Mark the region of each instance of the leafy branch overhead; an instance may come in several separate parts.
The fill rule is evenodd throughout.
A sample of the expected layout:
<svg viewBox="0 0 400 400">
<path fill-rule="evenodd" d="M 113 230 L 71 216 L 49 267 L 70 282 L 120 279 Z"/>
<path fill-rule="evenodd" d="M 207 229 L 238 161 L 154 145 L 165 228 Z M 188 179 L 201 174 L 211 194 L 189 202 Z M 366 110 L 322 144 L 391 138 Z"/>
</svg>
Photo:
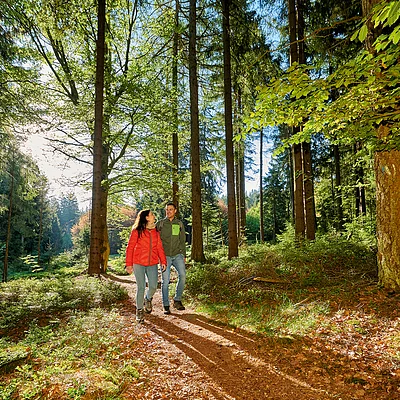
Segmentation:
<svg viewBox="0 0 400 400">
<path fill-rule="evenodd" d="M 400 112 L 398 80 L 400 76 L 400 68 L 399 64 L 400 50 L 398 43 L 400 39 L 400 26 L 396 26 L 388 33 L 383 33 L 375 40 L 373 53 L 364 50 L 341 66 L 332 74 L 317 79 L 314 66 L 295 64 L 279 77 L 273 79 L 266 85 L 259 88 L 258 102 L 255 111 L 250 114 L 246 120 L 248 131 L 257 130 L 263 127 L 285 124 L 291 126 L 303 126 L 302 130 L 285 141 L 285 146 L 309 139 L 311 135 L 322 132 L 331 140 L 339 140 L 345 143 L 359 140 L 366 141 L 378 149 L 400 148 L 399 129 Z M 379 4 L 371 18 L 376 26 L 391 27 L 398 22 L 400 15 L 399 10 L 400 4 L 397 0 L 386 4 Z M 352 36 L 352 40 L 365 40 L 367 36 L 367 20 Z M 382 131 L 377 139 L 375 128 L 380 124 L 390 127 L 390 130 Z M 335 100 L 332 99 L 332 93 L 336 93 Z"/>
</svg>

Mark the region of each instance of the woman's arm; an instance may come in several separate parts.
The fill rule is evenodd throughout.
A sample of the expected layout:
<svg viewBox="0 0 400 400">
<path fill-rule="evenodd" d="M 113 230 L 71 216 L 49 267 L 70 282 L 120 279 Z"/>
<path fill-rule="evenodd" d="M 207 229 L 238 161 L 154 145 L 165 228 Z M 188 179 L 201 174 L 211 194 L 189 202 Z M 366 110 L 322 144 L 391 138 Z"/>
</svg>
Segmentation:
<svg viewBox="0 0 400 400">
<path fill-rule="evenodd" d="M 138 239 L 138 232 L 135 228 L 135 230 L 132 230 L 128 243 L 126 250 L 126 260 L 125 264 L 126 266 L 127 272 L 131 274 L 133 270 L 133 255 Z"/>
<path fill-rule="evenodd" d="M 162 269 L 163 272 L 166 268 L 167 262 L 164 249 L 163 248 L 161 237 L 159 232 L 157 231 L 156 230 L 157 240 L 157 252 L 160 262 Z"/>
</svg>

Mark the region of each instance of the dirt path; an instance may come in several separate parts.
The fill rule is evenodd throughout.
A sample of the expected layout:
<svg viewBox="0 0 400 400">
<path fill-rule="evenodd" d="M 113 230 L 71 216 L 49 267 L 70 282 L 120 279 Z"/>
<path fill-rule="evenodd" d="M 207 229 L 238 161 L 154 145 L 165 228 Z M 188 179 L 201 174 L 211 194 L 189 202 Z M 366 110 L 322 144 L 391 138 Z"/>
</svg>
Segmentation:
<svg viewBox="0 0 400 400">
<path fill-rule="evenodd" d="M 163 315 L 160 289 L 153 299 L 153 313 L 145 315 L 145 323 L 138 325 L 135 321 L 135 284 L 132 276 L 124 277 L 108 276 L 127 288 L 130 297 L 121 312 L 126 318 L 127 329 L 143 338 L 141 350 L 136 356 L 140 361 L 139 369 L 141 375 L 138 386 L 127 388 L 126 399 L 150 399 L 191 400 L 204 399 L 255 400 L 266 399 L 273 400 L 288 399 L 292 400 L 357 399 L 384 399 L 376 393 L 370 397 L 361 387 L 339 383 L 330 373 L 329 365 L 338 362 L 329 351 L 322 355 L 327 368 L 320 368 L 321 354 L 315 357 L 318 363 L 313 361 L 311 352 L 306 342 L 288 343 L 254 335 L 242 330 L 227 327 L 196 313 L 188 308 L 184 311 L 176 311 L 171 306 L 172 315 Z"/>
</svg>

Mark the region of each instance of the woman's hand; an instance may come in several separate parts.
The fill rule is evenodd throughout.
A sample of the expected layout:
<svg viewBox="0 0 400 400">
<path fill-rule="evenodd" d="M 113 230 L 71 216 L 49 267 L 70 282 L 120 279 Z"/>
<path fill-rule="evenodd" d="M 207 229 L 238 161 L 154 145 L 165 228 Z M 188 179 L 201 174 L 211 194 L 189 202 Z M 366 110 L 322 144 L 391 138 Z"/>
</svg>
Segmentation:
<svg viewBox="0 0 400 400">
<path fill-rule="evenodd" d="M 133 270 L 133 266 L 126 266 L 125 268 L 128 273 L 128 274 L 132 274 Z"/>
<path fill-rule="evenodd" d="M 161 270 L 163 273 L 166 269 L 166 265 L 165 264 L 161 264 Z"/>
</svg>

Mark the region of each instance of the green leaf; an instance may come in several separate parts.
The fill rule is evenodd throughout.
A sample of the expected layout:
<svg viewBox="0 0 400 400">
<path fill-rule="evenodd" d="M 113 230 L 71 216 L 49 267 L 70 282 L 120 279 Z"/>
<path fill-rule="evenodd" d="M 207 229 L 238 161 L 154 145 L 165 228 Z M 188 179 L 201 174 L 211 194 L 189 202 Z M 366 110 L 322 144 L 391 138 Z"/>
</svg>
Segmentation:
<svg viewBox="0 0 400 400">
<path fill-rule="evenodd" d="M 351 39 L 351 41 L 355 41 L 357 38 L 359 34 L 359 30 L 356 30 L 351 37 L 350 41 Z"/>
<path fill-rule="evenodd" d="M 368 32 L 368 29 L 367 25 L 363 25 L 360 30 L 358 36 L 360 41 L 364 41 L 366 37 Z"/>
<path fill-rule="evenodd" d="M 400 26 L 397 26 L 390 35 L 389 39 L 395 44 L 397 44 L 400 40 Z"/>
<path fill-rule="evenodd" d="M 393 24 L 399 19 L 400 15 L 400 2 L 398 1 L 394 2 L 392 2 L 387 6 L 391 8 L 390 9 L 387 21 L 387 25 L 391 26 Z"/>
</svg>

